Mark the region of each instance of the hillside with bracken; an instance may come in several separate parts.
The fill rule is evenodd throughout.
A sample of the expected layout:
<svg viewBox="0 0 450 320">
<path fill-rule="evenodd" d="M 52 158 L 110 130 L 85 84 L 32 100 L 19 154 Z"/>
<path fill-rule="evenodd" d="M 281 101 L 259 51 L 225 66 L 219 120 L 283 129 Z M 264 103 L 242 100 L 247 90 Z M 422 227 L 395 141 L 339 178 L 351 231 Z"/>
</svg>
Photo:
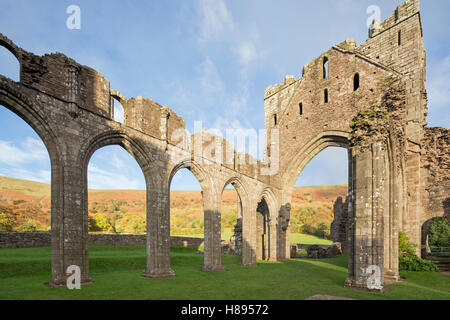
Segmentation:
<svg viewBox="0 0 450 320">
<path fill-rule="evenodd" d="M 0 231 L 15 232 L 49 231 L 51 214 L 50 185 L 36 182 L 5 177 L 0 176 Z M 146 230 L 146 192 L 142 190 L 89 190 L 88 197 L 88 219 L 90 232 L 113 233 L 144 234 Z M 293 193 L 290 226 L 291 233 L 302 233 L 328 238 L 330 226 L 333 217 L 333 203 L 338 196 L 345 196 L 347 192 L 347 185 L 337 185 L 335 186 L 320 186 L 296 188 Z M 171 191 L 170 196 L 171 214 L 171 235 L 202 236 L 204 228 L 202 200 L 200 191 Z M 233 189 L 224 189 L 221 206 L 223 238 L 230 238 L 237 218 L 237 192 Z"/>
</svg>

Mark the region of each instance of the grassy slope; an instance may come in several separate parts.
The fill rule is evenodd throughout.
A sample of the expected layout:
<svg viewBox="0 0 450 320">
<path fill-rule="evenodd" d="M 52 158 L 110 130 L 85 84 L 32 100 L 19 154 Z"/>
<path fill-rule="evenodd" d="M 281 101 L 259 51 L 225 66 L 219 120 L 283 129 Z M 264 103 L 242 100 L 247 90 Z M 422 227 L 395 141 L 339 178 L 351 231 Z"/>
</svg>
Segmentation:
<svg viewBox="0 0 450 320">
<path fill-rule="evenodd" d="M 148 279 L 140 276 L 145 267 L 145 246 L 119 247 L 104 247 L 94 246 L 89 249 L 90 261 L 90 275 L 95 282 L 91 285 L 83 286 L 81 290 L 69 290 L 65 288 L 53 289 L 43 285 L 50 280 L 50 248 L 14 249 L 0 249 L 0 299 L 217 299 L 221 300 L 234 299 L 303 299 L 316 294 L 323 294 L 360 299 L 450 299 L 450 277 L 438 273 L 418 272 L 401 272 L 402 277 L 406 278 L 403 282 L 389 286 L 390 291 L 384 294 L 372 293 L 342 288 L 347 274 L 347 256 L 342 256 L 332 259 L 315 260 L 295 259 L 284 262 L 259 262 L 258 268 L 243 268 L 239 266 L 240 257 L 223 255 L 223 263 L 227 271 L 223 273 L 204 273 L 199 270 L 203 262 L 203 256 L 195 254 L 195 248 L 171 248 L 171 263 L 177 277 L 169 279 Z"/>
<path fill-rule="evenodd" d="M 31 181 L 12 178 L 0 176 L 0 191 L 3 193 L 21 193 L 28 196 L 39 197 L 39 198 L 46 197 L 50 197 L 50 185 L 48 184 Z"/>
</svg>

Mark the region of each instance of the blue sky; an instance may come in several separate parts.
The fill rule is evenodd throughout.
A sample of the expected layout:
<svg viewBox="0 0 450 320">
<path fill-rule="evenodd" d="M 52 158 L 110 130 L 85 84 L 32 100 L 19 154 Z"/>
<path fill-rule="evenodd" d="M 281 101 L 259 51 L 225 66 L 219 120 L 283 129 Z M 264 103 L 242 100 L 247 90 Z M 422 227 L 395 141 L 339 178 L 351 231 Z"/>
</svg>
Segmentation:
<svg viewBox="0 0 450 320">
<path fill-rule="evenodd" d="M 352 37 L 362 44 L 367 38 L 367 7 L 374 4 L 380 6 L 382 19 L 387 18 L 401 1 L 331 0 L 305 1 L 233 0 L 109 1 L 2 0 L 0 15 L 0 31 L 26 50 L 39 54 L 62 52 L 82 64 L 90 66 L 102 73 L 111 83 L 111 88 L 118 90 L 128 98 L 135 96 L 149 97 L 171 108 L 186 119 L 187 129 L 192 132 L 195 121 L 202 121 L 204 128 L 253 128 L 257 130 L 264 128 L 264 87 L 281 82 L 286 74 L 299 76 L 304 65 L 335 44 Z M 429 125 L 449 127 L 450 117 L 446 109 L 450 101 L 450 21 L 447 16 L 450 11 L 450 2 L 446 0 L 422 1 L 422 16 L 427 57 L 427 84 L 429 100 Z M 0 106 L 0 174 L 45 182 L 49 182 L 49 161 L 39 137 L 20 119 Z M 89 165 L 89 187 L 94 188 L 145 188 L 143 176 L 136 162 L 121 147 L 112 146 L 96 151 Z M 330 147 L 314 158 L 301 175 L 296 185 L 309 185 L 347 183 L 347 152 L 342 149 Z M 174 178 L 172 189 L 199 189 L 198 183 L 188 171 L 180 171 Z M 0 49 L 0 73 L 17 79 L 17 65 L 11 56 Z M 81 8 L 81 30 L 68 30 L 66 8 L 74 3 Z"/>
</svg>

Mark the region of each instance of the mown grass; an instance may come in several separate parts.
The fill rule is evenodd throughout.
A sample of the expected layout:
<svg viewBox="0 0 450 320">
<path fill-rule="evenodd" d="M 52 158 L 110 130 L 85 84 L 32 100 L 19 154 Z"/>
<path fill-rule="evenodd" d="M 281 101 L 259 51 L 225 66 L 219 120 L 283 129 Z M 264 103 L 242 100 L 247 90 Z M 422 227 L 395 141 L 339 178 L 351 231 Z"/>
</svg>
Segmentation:
<svg viewBox="0 0 450 320">
<path fill-rule="evenodd" d="M 450 277 L 438 273 L 424 272 L 404 272 L 400 274 L 407 279 L 402 282 L 389 286 L 390 292 L 383 294 L 347 289 L 343 287 L 347 274 L 347 256 L 342 256 L 331 259 L 316 260 L 298 259 L 282 262 L 258 262 L 257 268 L 246 268 L 239 266 L 240 257 L 224 255 L 222 261 L 227 271 L 222 273 L 205 273 L 200 271 L 204 257 L 195 253 L 196 248 L 171 248 L 171 264 L 176 274 L 176 278 L 164 279 L 151 279 L 140 277 L 146 265 L 145 246 L 108 247 L 104 246 L 91 246 L 89 250 L 90 262 L 90 275 L 95 284 L 82 286 L 82 290 L 69 290 L 65 288 L 54 289 L 43 285 L 50 280 L 50 248 L 10 249 L 0 249 L 0 299 L 180 299 L 217 299 L 221 300 L 238 299 L 304 299 L 316 294 L 322 294 L 362 299 L 450 299 Z"/>
</svg>

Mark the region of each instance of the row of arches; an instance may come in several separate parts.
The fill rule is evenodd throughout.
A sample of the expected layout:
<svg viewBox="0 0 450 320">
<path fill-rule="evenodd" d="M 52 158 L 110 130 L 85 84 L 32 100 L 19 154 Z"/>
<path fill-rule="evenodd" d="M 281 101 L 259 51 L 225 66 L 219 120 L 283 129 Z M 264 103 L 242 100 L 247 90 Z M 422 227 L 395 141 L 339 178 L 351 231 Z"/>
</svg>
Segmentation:
<svg viewBox="0 0 450 320">
<path fill-rule="evenodd" d="M 85 155 L 78 159 L 85 169 L 81 184 L 86 187 L 82 189 L 86 192 L 81 195 L 81 204 L 86 215 L 80 218 L 84 221 L 71 221 L 71 224 L 78 225 L 85 225 L 85 222 L 88 218 L 89 206 L 88 195 L 89 177 L 89 165 L 95 158 L 95 154 L 114 145 L 118 145 L 127 151 L 137 163 L 142 172 L 145 181 L 144 184 L 147 188 L 151 183 L 148 178 L 148 170 L 149 164 L 145 156 L 146 151 L 136 142 L 124 133 L 117 132 L 101 135 L 92 140 L 81 149 L 80 156 Z M 40 124 L 40 120 L 33 120 L 33 116 L 29 116 L 29 110 L 20 111 L 17 105 L 13 103 L 9 104 L 5 99 L 1 99 L 0 103 L 13 112 L 18 114 L 21 118 L 27 121 L 38 135 L 36 137 L 42 138 L 46 143 L 48 152 L 56 159 L 58 151 L 53 149 L 57 144 L 49 134 L 41 129 Z M 196 165 L 192 162 L 186 161 L 174 167 L 170 176 L 168 190 L 170 190 L 170 184 L 174 176 L 180 171 L 191 171 L 193 176 L 198 177 L 199 184 L 207 185 L 209 179 L 200 166 Z M 248 206 L 245 188 L 239 178 L 231 178 L 223 185 L 222 194 L 227 184 L 234 187 L 236 191 L 238 200 L 237 203 L 241 208 L 236 212 L 242 214 L 244 205 Z M 52 197 L 51 216 L 52 231 L 57 228 L 64 224 L 63 219 L 58 213 L 65 210 L 61 205 L 61 199 Z M 52 172 L 52 182 L 58 181 L 60 174 L 58 171 L 58 161 L 49 164 Z M 55 183 L 51 183 L 52 195 L 64 196 L 62 191 Z M 65 193 L 71 193 L 68 189 Z M 105 161 L 105 157 L 103 157 L 102 161 Z M 58 260 L 55 256 L 54 261 Z M 147 198 L 150 193 L 147 192 Z M 147 204 L 146 210 L 149 208 Z M 60 275 L 60 272 L 55 272 Z"/>
</svg>

